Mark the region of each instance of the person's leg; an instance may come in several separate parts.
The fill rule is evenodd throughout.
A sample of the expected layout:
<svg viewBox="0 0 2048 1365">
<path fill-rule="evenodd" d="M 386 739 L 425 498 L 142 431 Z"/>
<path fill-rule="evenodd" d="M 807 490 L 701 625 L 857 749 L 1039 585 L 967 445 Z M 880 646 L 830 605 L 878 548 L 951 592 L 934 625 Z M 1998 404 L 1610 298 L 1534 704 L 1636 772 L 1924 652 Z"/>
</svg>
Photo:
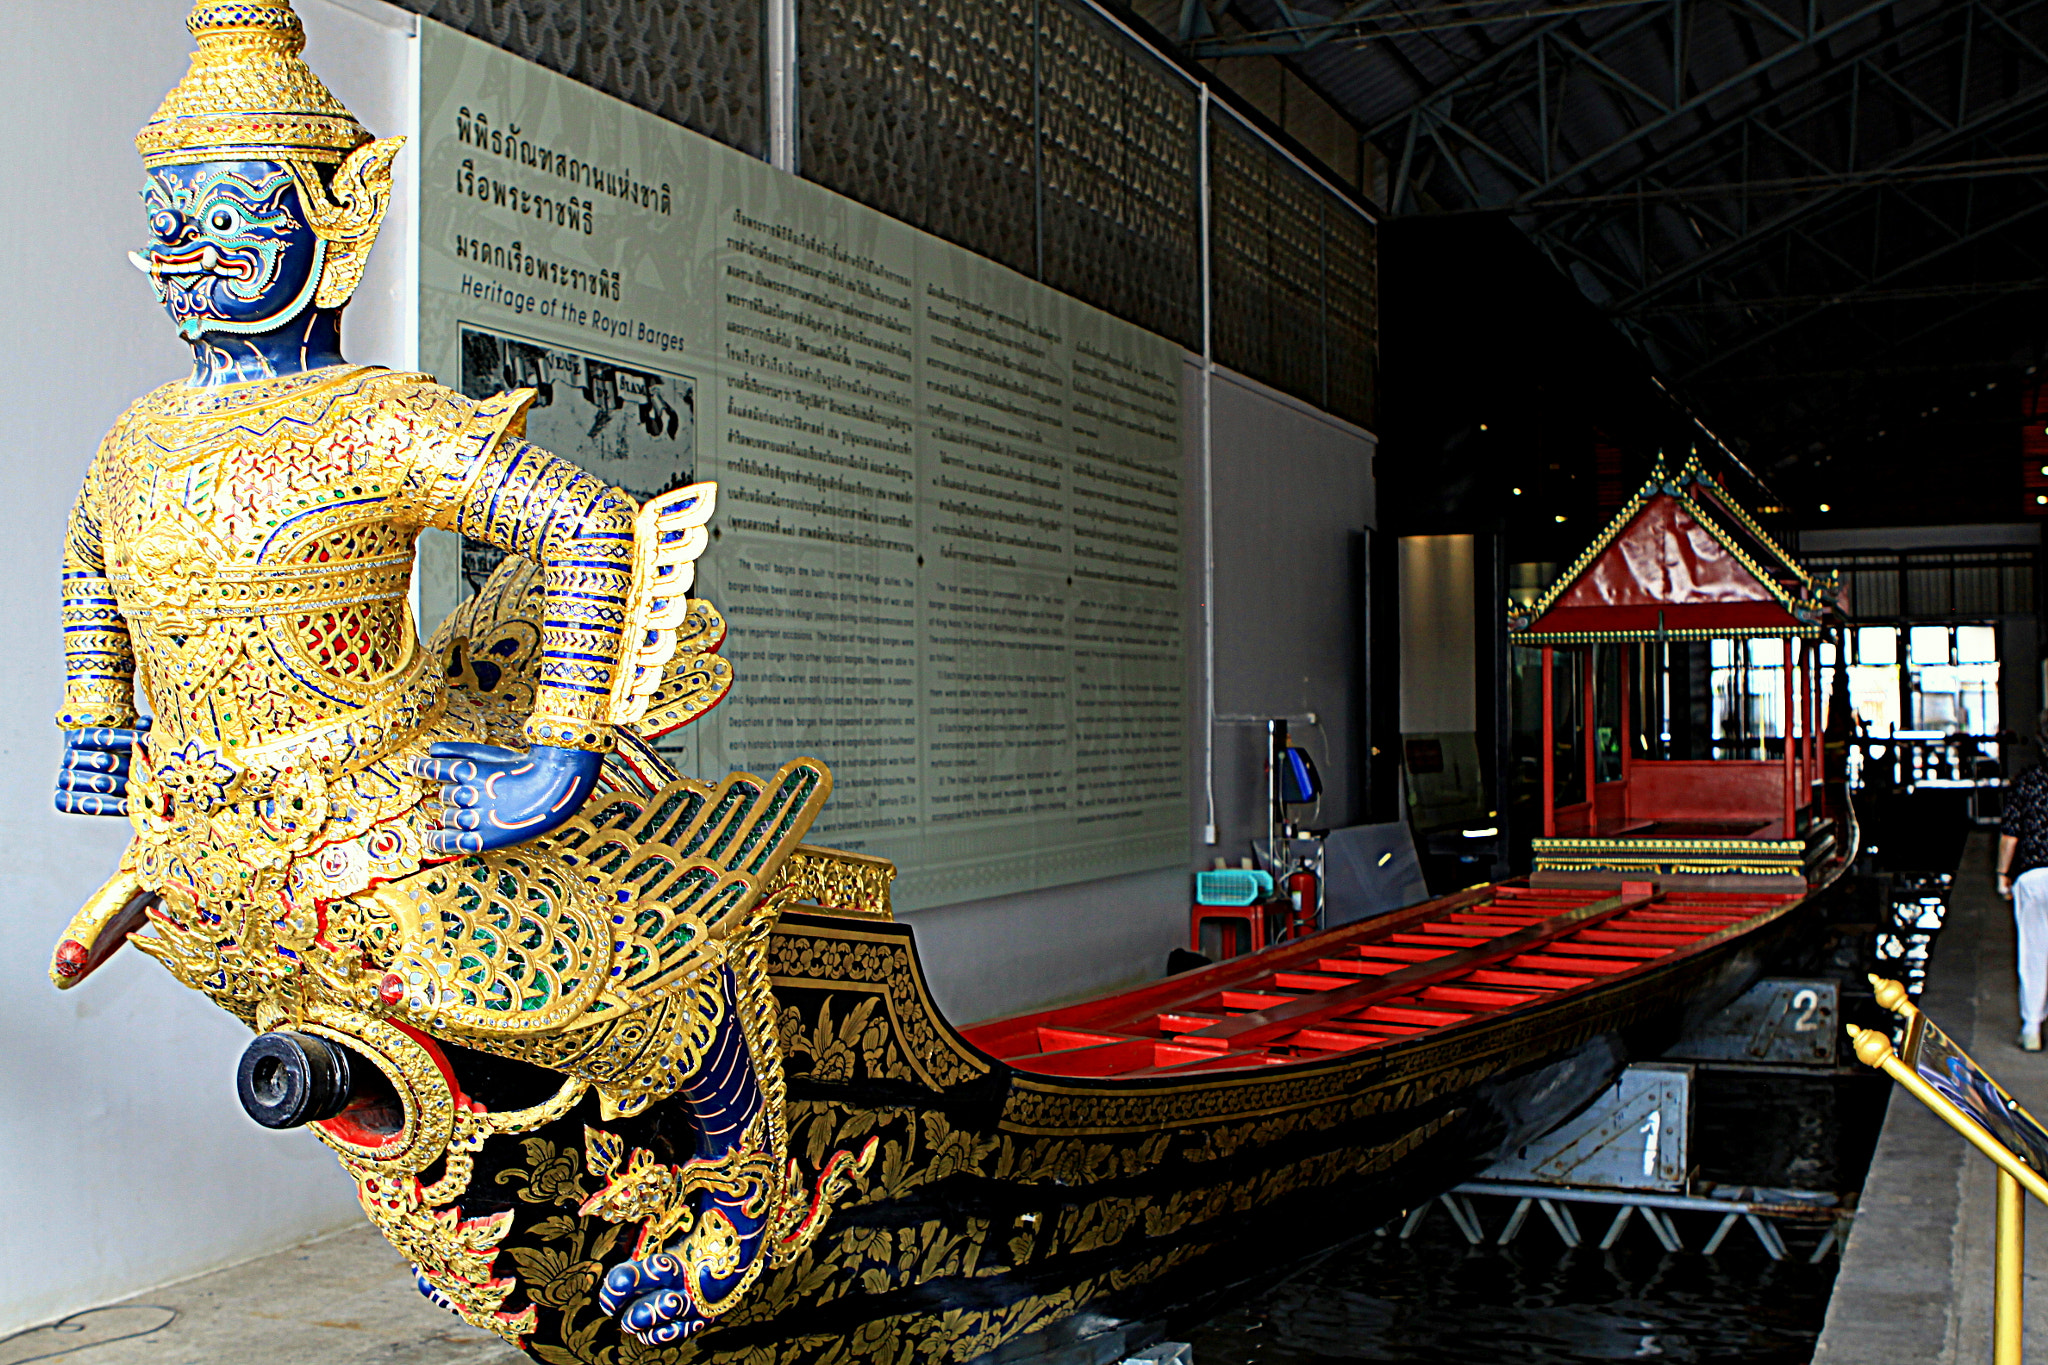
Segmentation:
<svg viewBox="0 0 2048 1365">
<path fill-rule="evenodd" d="M 2017 964 L 2019 984 L 2019 1010 L 2021 1021 L 2021 1046 L 2033 1050 L 2039 1046 L 2039 1030 L 2048 1012 L 2048 867 L 2026 871 L 2013 883 L 2013 901 L 2017 932 Z"/>
</svg>

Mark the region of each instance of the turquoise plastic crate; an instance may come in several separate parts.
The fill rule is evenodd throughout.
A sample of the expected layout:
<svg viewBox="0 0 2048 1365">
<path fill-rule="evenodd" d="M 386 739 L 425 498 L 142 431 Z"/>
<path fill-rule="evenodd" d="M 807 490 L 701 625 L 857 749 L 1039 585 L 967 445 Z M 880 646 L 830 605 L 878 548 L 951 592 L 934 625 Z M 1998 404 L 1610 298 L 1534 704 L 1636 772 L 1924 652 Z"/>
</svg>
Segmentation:
<svg viewBox="0 0 2048 1365">
<path fill-rule="evenodd" d="M 1271 874 L 1263 870 L 1243 869 L 1220 869 L 1195 873 L 1195 898 L 1198 904 L 1223 907 L 1240 907 L 1252 905 L 1273 895 L 1274 883 Z"/>
</svg>

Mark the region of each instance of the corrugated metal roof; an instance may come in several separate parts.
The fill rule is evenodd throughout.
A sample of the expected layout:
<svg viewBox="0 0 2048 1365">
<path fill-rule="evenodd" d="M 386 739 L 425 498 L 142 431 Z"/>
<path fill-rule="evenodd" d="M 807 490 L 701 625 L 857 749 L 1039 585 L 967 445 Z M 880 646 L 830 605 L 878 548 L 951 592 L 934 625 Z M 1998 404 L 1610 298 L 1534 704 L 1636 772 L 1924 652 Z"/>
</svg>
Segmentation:
<svg viewBox="0 0 2048 1365">
<path fill-rule="evenodd" d="M 2002 284 L 2048 275 L 2035 209 L 2048 207 L 2048 0 L 1661 0 L 1640 4 L 1553 0 L 1515 7 L 1395 0 L 1355 29 L 1283 58 L 1369 135 L 1405 185 L 1396 212 L 1506 210 L 1593 301 L 1609 309 L 1694 404 L 1764 447 L 1793 453 L 1841 427 L 1849 414 L 1923 402 L 1943 385 L 1971 382 L 1958 363 L 1987 371 L 2039 356 L 2048 331 Z M 1252 31 L 1287 27 L 1275 0 L 1232 0 L 1230 13 Z M 1330 0 L 1308 0 L 1295 13 L 1342 14 Z M 1496 19 L 1456 23 L 1489 7 Z"/>
</svg>

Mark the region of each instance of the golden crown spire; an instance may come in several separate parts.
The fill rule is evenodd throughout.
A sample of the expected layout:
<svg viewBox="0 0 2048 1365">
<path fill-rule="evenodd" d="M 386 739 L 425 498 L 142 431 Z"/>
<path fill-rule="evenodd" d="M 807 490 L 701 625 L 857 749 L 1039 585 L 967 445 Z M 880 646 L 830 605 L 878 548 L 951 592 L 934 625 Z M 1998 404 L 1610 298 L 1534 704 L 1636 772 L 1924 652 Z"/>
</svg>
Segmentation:
<svg viewBox="0 0 2048 1365">
<path fill-rule="evenodd" d="M 137 136 L 136 145 L 148 167 L 208 161 L 265 160 L 337 165 L 354 149 L 372 138 L 302 59 L 305 31 L 289 0 L 198 0 L 185 24 L 198 42 L 188 71 Z"/>
</svg>

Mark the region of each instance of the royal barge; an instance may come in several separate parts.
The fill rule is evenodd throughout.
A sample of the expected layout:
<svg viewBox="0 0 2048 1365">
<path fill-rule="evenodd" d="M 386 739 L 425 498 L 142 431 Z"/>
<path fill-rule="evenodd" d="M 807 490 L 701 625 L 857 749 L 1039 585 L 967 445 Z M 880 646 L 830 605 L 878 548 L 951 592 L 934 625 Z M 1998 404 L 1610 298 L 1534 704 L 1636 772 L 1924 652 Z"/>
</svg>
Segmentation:
<svg viewBox="0 0 2048 1365">
<path fill-rule="evenodd" d="M 774 775 L 701 783 L 670 770 L 651 741 L 717 702 L 731 682 L 716 608 L 678 595 L 638 728 L 622 726 L 594 794 L 567 823 L 496 853 L 452 858 L 327 904 L 313 941 L 324 968 L 250 1002 L 239 1095 L 259 1122 L 311 1128 L 356 1180 L 364 1210 L 439 1303 L 549 1365 L 803 1365 L 1027 1358 L 1033 1335 L 1184 1319 L 1414 1206 L 1571 1115 L 1637 1056 L 1735 995 L 1806 925 L 1846 850 L 1822 801 L 1810 686 L 1787 704 L 1776 757 L 1713 762 L 1636 754 L 1614 772 L 1597 755 L 1602 666 L 1571 651 L 1622 646 L 1624 689 L 1656 674 L 1670 643 L 1717 629 L 1807 643 L 1835 626 L 1827 595 L 1691 469 L 1658 475 L 1514 632 L 1545 650 L 1544 837 L 1528 878 L 1469 889 L 1096 1000 L 958 1028 L 934 1006 L 911 927 L 891 915 L 887 861 L 801 842 L 832 790 L 826 766 L 800 757 Z M 529 705 L 546 593 L 532 563 L 511 557 L 427 646 L 446 666 L 450 707 L 509 737 Z M 208 988 L 189 950 L 204 908 L 142 887 L 123 872 L 74 919 L 51 964 L 59 986 L 76 987 L 127 941 Z M 1662 596 L 1647 636 L 1631 614 L 1606 638 L 1579 590 L 1588 581 L 1611 595 Z M 1731 624 L 1692 611 L 1702 586 L 1741 611 Z M 1661 685 L 1625 691 L 1624 713 L 1649 715 Z"/>
<path fill-rule="evenodd" d="M 1823 799 L 1810 642 L 1839 625 L 1830 585 L 1805 576 L 1698 468 L 1659 472 L 1550 592 L 1512 620 L 1516 637 L 1545 651 L 1543 826 L 1534 871 L 1094 1000 L 958 1028 L 933 1005 L 911 927 L 889 914 L 887 862 L 810 846 L 795 849 L 765 894 L 782 909 L 763 947 L 782 1068 L 788 1155 L 809 1179 L 831 1172 L 823 1227 L 688 1340 L 652 1347 L 623 1334 L 593 1287 L 631 1248 L 586 1212 L 608 1191 L 589 1132 L 660 1154 L 687 1150 L 667 1111 L 604 1123 L 588 1098 L 540 1127 L 483 1143 L 461 1215 L 505 1218 L 497 1264 L 519 1281 L 504 1310 L 531 1311 L 517 1340 L 550 1363 L 966 1361 L 1083 1323 L 1183 1320 L 1423 1201 L 1567 1117 L 1609 1084 L 1630 1056 L 1654 1054 L 1691 1018 L 1714 1011 L 1820 919 L 1815 902 L 1848 853 Z M 1651 716 L 1666 645 L 1730 635 L 1745 642 L 1778 637 L 1810 667 L 1785 698 L 1776 752 L 1765 759 L 1649 758 L 1639 751 L 1602 771 L 1591 749 L 1602 692 L 1619 672 L 1625 714 Z M 559 1078 L 450 1048 L 452 1071 L 494 1109 L 534 1104 Z M 1596 645 L 1622 646 L 1621 668 L 1593 664 Z"/>
<path fill-rule="evenodd" d="M 1080 1312 L 1143 1321 L 1194 1311 L 1420 1203 L 1561 1121 L 1607 1086 L 1632 1052 L 1656 1051 L 1688 1014 L 1708 1011 L 1738 993 L 1812 908 L 1807 893 L 1665 890 L 1646 882 L 1606 889 L 1505 884 L 1477 888 L 1096 1001 L 955 1030 L 930 1003 L 908 926 L 818 913 L 786 913 L 771 940 L 771 972 L 783 1019 L 792 1149 L 803 1160 L 879 1138 L 879 1155 L 802 1261 L 763 1277 L 745 1303 L 677 1360 L 968 1360 Z"/>
</svg>

